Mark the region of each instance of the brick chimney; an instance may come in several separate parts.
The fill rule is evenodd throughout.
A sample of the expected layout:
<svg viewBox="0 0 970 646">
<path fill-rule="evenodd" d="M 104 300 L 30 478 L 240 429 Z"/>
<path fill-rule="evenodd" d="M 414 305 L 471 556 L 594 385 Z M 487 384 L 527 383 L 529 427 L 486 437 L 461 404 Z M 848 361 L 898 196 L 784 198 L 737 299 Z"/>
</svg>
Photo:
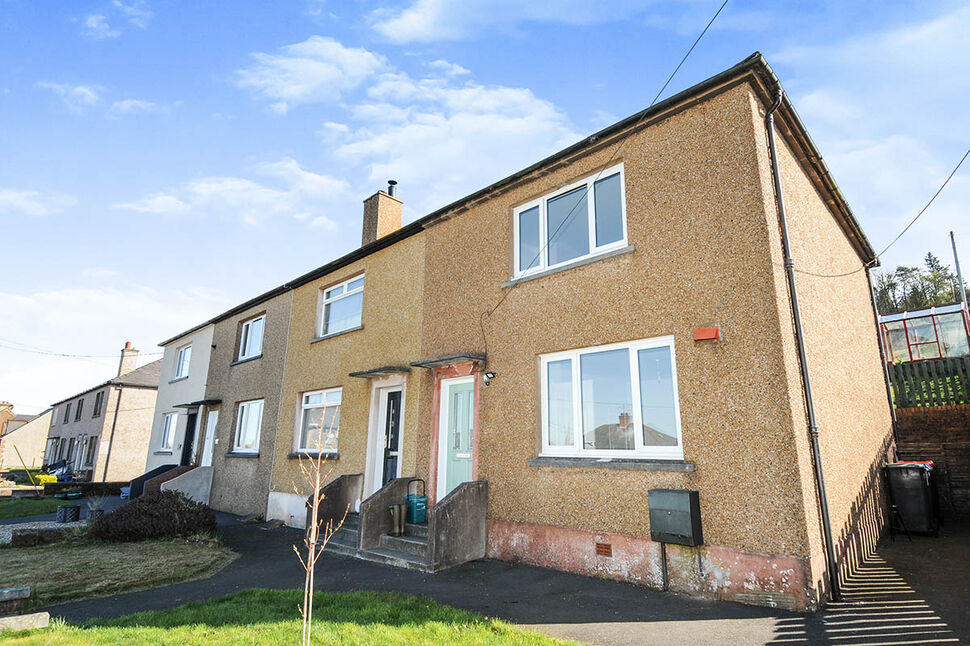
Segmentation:
<svg viewBox="0 0 970 646">
<path fill-rule="evenodd" d="M 121 352 L 121 356 L 118 374 L 119 377 L 132 371 L 136 368 L 139 351 L 131 346 L 132 344 L 129 340 L 125 345 Z"/>
<path fill-rule="evenodd" d="M 380 238 L 401 228 L 402 220 L 402 202 L 395 197 L 397 183 L 393 180 L 389 180 L 387 191 L 379 191 L 364 201 L 363 229 L 362 238 L 362 247 Z"/>
</svg>

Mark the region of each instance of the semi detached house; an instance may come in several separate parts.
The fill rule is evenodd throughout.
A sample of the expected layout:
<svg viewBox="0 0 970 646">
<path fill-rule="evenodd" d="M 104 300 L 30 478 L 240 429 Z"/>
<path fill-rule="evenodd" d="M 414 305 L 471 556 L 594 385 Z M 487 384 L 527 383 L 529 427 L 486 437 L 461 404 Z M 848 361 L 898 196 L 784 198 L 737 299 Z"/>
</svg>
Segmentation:
<svg viewBox="0 0 970 646">
<path fill-rule="evenodd" d="M 167 341 L 152 444 L 160 466 L 184 465 L 162 488 L 181 488 L 223 510 L 306 524 L 306 505 L 299 460 L 323 450 L 334 473 L 325 491 L 324 518 L 350 514 L 328 549 L 364 558 L 432 571 L 479 557 L 513 560 L 709 597 L 809 610 L 823 604 L 834 586 L 872 547 L 884 522 L 877 470 L 891 446 L 891 423 L 866 269 L 875 256 L 771 69 L 757 53 L 738 65 L 405 227 L 394 184 L 365 200 L 362 247 Z M 391 538 L 388 505 L 399 502 L 414 477 L 427 483 L 428 522 Z M 168 389 L 195 384 L 175 398 Z M 788 274 L 787 248 L 797 270 Z"/>
</svg>

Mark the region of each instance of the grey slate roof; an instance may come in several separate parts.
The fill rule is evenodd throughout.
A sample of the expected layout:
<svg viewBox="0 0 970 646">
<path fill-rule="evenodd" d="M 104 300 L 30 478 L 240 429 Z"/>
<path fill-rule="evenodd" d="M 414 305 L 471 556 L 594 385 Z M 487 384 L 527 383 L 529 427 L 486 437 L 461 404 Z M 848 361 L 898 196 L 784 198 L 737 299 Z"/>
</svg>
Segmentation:
<svg viewBox="0 0 970 646">
<path fill-rule="evenodd" d="M 102 387 L 110 385 L 146 388 L 152 388 L 157 389 L 159 384 L 162 359 L 157 360 L 123 375 L 98 384 L 76 394 L 58 401 L 53 404 L 55 406 L 74 399 L 80 396 Z"/>
</svg>

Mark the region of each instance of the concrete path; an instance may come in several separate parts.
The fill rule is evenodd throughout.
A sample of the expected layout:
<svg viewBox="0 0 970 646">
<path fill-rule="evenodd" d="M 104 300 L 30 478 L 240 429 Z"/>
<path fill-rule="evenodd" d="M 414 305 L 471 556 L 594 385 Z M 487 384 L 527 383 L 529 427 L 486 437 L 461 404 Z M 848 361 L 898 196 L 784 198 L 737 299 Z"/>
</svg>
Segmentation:
<svg viewBox="0 0 970 646">
<path fill-rule="evenodd" d="M 403 591 L 490 616 L 495 616 L 557 636 L 594 644 L 614 645 L 653 644 L 893 644 L 958 643 L 961 636 L 970 642 L 967 608 L 967 537 L 970 526 L 963 525 L 941 539 L 921 538 L 911 544 L 903 540 L 880 551 L 886 555 L 873 560 L 848 584 L 846 600 L 826 612 L 810 615 L 684 597 L 627 584 L 578 576 L 540 568 L 495 561 L 475 562 L 434 575 L 396 569 L 344 557 L 327 555 L 318 563 L 318 589 L 333 591 L 364 589 Z M 291 547 L 302 539 L 301 531 L 243 524 L 233 516 L 219 515 L 226 544 L 243 555 L 214 577 L 139 592 L 55 606 L 45 609 L 74 623 L 95 617 L 113 617 L 144 610 L 160 609 L 219 596 L 254 587 L 299 588 L 304 576 Z M 924 572 L 919 559 L 934 563 L 932 588 L 912 579 L 912 572 Z M 930 555 L 935 549 L 944 558 L 962 553 L 962 564 L 940 563 Z M 952 584 L 941 584 L 938 577 L 948 577 Z"/>
</svg>

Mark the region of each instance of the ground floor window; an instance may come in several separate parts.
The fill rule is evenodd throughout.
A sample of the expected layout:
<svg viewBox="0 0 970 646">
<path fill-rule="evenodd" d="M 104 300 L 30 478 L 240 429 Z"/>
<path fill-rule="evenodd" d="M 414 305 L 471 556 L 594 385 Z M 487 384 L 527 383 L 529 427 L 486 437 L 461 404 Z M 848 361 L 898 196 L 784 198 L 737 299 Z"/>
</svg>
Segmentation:
<svg viewBox="0 0 970 646">
<path fill-rule="evenodd" d="M 254 453 L 258 452 L 263 404 L 263 399 L 239 403 L 234 444 L 234 452 Z"/>
<path fill-rule="evenodd" d="M 98 439 L 95 437 L 90 437 L 88 440 L 88 444 L 85 459 L 85 466 L 93 468 L 96 454 L 96 448 L 98 444 Z"/>
<path fill-rule="evenodd" d="M 542 451 L 544 455 L 594 455 L 600 457 L 636 457 L 660 459 L 683 459 L 673 336 L 669 336 L 551 354 L 541 356 Z"/>
<path fill-rule="evenodd" d="M 302 411 L 297 450 L 305 452 L 314 452 L 319 450 L 325 452 L 336 452 L 338 444 L 340 417 L 342 394 L 342 387 L 325 390 L 303 393 L 301 407 Z"/>
<path fill-rule="evenodd" d="M 177 425 L 178 413 L 173 413 L 164 414 L 163 421 L 162 432 L 159 445 L 159 449 L 165 451 L 171 451 L 173 447 L 175 433 Z"/>
</svg>

